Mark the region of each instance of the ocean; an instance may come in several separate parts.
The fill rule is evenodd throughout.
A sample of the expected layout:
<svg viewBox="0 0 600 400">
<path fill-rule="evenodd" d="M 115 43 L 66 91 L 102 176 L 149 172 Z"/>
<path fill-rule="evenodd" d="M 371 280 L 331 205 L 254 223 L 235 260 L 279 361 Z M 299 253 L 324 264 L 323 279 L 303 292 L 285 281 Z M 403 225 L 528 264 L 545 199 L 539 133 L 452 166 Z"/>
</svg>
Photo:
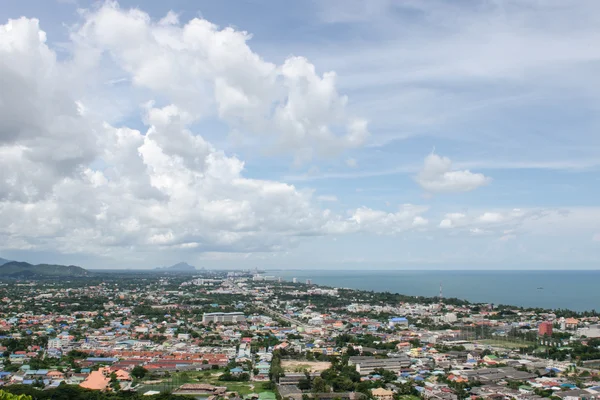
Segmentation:
<svg viewBox="0 0 600 400">
<path fill-rule="evenodd" d="M 316 284 L 336 287 L 399 293 L 407 295 L 433 297 L 438 295 L 442 283 L 443 297 L 454 297 L 474 302 L 515 305 L 524 307 L 563 308 L 579 311 L 592 310 L 600 311 L 600 270 L 590 271 L 471 271 L 457 270 L 453 271 L 377 270 L 364 271 L 350 270 L 279 270 L 266 272 L 270 275 L 280 276 L 285 280 L 291 281 L 294 277 L 303 283 L 309 278 Z"/>
</svg>

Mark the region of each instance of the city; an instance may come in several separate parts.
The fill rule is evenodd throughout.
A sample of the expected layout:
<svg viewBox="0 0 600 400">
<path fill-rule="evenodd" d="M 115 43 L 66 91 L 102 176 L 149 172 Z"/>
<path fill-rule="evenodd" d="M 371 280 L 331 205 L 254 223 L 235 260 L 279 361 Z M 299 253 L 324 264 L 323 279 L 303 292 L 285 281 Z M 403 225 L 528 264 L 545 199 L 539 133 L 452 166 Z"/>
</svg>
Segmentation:
<svg viewBox="0 0 600 400">
<path fill-rule="evenodd" d="M 532 400 L 546 398 L 595 400 L 600 394 L 600 318 L 597 312 L 556 311 L 471 303 L 459 299 L 425 298 L 318 286 L 310 283 L 286 282 L 277 277 L 250 271 L 204 271 L 196 273 L 151 271 L 108 274 L 65 280 L 9 280 L 0 284 L 1 311 L 0 316 L 0 387 L 11 393 L 61 392 L 67 386 L 104 393 L 134 393 L 141 396 L 190 396 L 198 398 L 319 399 L 436 399 L 455 400 L 468 398 Z"/>
</svg>

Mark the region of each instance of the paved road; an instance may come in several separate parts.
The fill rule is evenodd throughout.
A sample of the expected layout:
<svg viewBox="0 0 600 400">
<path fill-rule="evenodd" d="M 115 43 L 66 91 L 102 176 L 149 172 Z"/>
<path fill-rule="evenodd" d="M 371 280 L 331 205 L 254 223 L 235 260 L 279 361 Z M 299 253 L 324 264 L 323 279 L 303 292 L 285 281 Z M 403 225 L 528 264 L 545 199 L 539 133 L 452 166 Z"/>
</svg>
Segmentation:
<svg viewBox="0 0 600 400">
<path fill-rule="evenodd" d="M 313 326 L 302 322 L 292 318 L 286 315 L 276 311 L 272 310 L 267 307 L 263 306 L 258 306 L 267 313 L 271 315 L 281 319 L 293 325 L 295 325 L 303 328 L 306 329 L 314 328 Z"/>
</svg>

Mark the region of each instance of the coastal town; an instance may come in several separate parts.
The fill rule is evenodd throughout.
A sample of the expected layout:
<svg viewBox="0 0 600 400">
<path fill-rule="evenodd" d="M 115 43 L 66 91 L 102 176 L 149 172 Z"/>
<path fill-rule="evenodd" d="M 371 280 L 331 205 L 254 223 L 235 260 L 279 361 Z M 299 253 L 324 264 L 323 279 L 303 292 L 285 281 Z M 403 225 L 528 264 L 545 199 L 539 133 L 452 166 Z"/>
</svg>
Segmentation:
<svg viewBox="0 0 600 400">
<path fill-rule="evenodd" d="M 475 304 L 458 299 L 416 297 L 320 286 L 308 282 L 288 281 L 257 271 L 199 271 L 191 273 L 156 271 L 149 273 L 115 273 L 56 280 L 0 280 L 0 391 L 42 398 L 172 398 L 292 400 L 359 399 L 394 400 L 537 399 L 600 400 L 600 320 L 598 312 L 532 309 L 507 305 Z"/>
</svg>

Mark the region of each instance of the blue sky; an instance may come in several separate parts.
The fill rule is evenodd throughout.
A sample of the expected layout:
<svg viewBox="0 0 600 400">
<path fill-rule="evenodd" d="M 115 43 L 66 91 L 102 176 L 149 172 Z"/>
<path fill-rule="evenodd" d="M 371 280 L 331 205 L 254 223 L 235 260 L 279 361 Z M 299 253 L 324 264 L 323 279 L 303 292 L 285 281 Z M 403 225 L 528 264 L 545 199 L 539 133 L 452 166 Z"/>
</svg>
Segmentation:
<svg viewBox="0 0 600 400">
<path fill-rule="evenodd" d="M 94 268 L 151 267 L 185 261 L 205 267 L 341 268 L 597 269 L 600 264 L 600 163 L 598 51 L 600 5 L 593 1 L 516 0 L 467 2 L 427 1 L 172 1 L 168 2 L 22 1 L 7 0 L 0 11 L 0 49 L 5 87 L 0 101 L 0 257 L 40 262 L 66 262 Z"/>
</svg>

